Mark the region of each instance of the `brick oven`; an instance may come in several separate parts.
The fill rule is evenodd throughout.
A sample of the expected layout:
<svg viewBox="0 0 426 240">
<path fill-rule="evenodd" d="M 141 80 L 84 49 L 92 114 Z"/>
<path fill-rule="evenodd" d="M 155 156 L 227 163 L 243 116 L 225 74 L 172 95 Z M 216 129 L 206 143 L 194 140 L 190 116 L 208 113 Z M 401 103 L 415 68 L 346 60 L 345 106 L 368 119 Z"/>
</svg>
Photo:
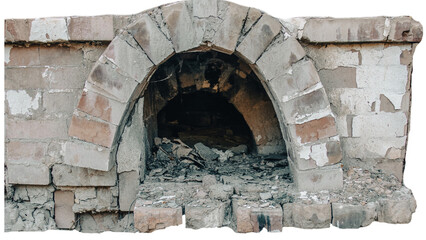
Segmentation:
<svg viewBox="0 0 426 240">
<path fill-rule="evenodd" d="M 128 16 L 64 17 L 32 19 L 9 19 L 5 21 L 5 156 L 5 231 L 29 231 L 55 229 L 75 229 L 83 232 L 126 231 L 148 232 L 182 224 L 183 214 L 187 228 L 231 227 L 235 232 L 284 231 L 282 227 L 325 228 L 331 225 L 341 228 L 363 228 L 375 221 L 391 223 L 408 223 L 417 206 L 412 193 L 402 182 L 410 120 L 412 61 L 415 48 L 422 38 L 422 26 L 410 17 L 379 17 L 352 19 L 310 18 L 277 19 L 259 10 L 220 0 L 192 1 L 188 0 L 164 5 Z"/>
</svg>

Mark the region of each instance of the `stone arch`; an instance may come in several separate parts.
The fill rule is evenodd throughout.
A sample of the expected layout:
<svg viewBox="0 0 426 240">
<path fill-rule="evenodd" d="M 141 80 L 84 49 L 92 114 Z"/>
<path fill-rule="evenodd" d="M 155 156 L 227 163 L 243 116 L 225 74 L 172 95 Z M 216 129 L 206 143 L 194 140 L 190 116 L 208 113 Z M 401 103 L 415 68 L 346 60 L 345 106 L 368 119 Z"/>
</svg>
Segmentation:
<svg viewBox="0 0 426 240">
<path fill-rule="evenodd" d="M 258 10 L 219 0 L 210 1 L 186 1 L 160 6 L 137 15 L 136 19 L 116 36 L 96 63 L 87 80 L 78 105 L 75 110 L 69 129 L 70 140 L 66 144 L 64 162 L 69 165 L 107 171 L 114 166 L 118 142 L 128 117 L 138 97 L 142 95 L 148 84 L 151 76 L 158 66 L 177 53 L 213 50 L 228 54 L 235 54 L 249 64 L 261 81 L 273 104 L 287 148 L 294 178 L 299 188 L 308 190 L 338 188 L 342 186 L 342 172 L 339 164 L 342 154 L 333 114 L 325 92 L 314 65 L 306 56 L 304 49 L 294 37 L 289 34 L 278 20 Z"/>
</svg>

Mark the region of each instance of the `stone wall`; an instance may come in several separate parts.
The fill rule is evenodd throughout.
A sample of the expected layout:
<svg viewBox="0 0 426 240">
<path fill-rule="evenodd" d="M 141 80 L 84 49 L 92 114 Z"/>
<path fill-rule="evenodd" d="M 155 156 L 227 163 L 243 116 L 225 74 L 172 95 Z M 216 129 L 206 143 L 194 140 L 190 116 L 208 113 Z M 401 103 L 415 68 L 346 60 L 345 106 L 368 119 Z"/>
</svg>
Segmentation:
<svg viewBox="0 0 426 240">
<path fill-rule="evenodd" d="M 143 100 L 132 99 L 132 104 L 124 104 L 92 91 L 82 91 L 95 66 L 103 66 L 98 62 L 102 54 L 111 56 L 111 41 L 119 42 L 123 35 L 120 29 L 132 24 L 127 30 L 135 36 L 134 43 L 145 40 L 135 25 L 148 21 L 155 24 L 148 26 L 152 39 L 147 40 L 170 47 L 170 52 L 185 51 L 195 46 L 201 51 L 205 48 L 211 49 L 209 45 L 198 45 L 174 40 L 180 33 L 167 30 L 173 24 L 172 20 L 155 19 L 172 4 L 130 16 L 68 17 L 38 19 L 11 19 L 5 21 L 5 185 L 6 231 L 61 229 L 78 229 L 82 231 L 133 231 L 133 216 L 129 215 L 137 193 L 136 189 L 144 175 L 144 161 L 149 153 L 142 149 L 131 151 L 142 144 L 131 139 L 130 132 L 144 128 L 141 118 Z M 213 39 L 215 50 L 230 54 L 235 50 L 262 78 L 262 82 L 272 101 L 279 120 L 282 134 L 287 146 L 297 150 L 289 156 L 295 162 L 292 171 L 298 184 L 305 186 L 317 181 L 312 176 L 328 178 L 314 189 L 325 188 L 327 184 L 337 188 L 341 185 L 340 158 L 344 169 L 354 167 L 394 174 L 402 183 L 410 118 L 412 59 L 415 48 L 422 38 L 422 26 L 408 17 L 387 18 L 383 17 L 356 19 L 302 18 L 279 21 L 260 11 L 230 4 L 228 15 L 246 20 L 241 30 L 229 29 L 221 33 L 236 43 L 232 46 L 206 34 L 200 41 Z M 296 124 L 302 118 L 291 110 L 291 106 L 307 107 L 302 111 L 309 112 L 313 108 L 327 110 L 307 122 Z M 151 66 L 158 65 L 168 58 L 164 52 L 152 52 L 154 48 L 147 52 Z M 269 40 L 255 42 L 260 23 L 271 26 Z M 297 80 L 308 79 L 314 82 L 289 82 L 287 87 L 273 79 L 288 74 Z M 288 59 L 293 65 L 283 73 L 284 65 L 270 65 L 275 56 Z M 131 124 L 122 124 L 121 113 L 133 110 L 141 113 L 132 116 Z M 111 150 L 117 157 L 106 165 L 98 166 L 97 159 L 110 159 L 110 146 L 121 143 Z M 80 165 L 69 155 L 76 152 L 93 161 Z M 295 104 L 296 95 L 302 93 L 308 95 L 316 92 L 321 94 Z M 299 89 L 294 93 L 277 98 L 277 94 L 292 88 Z M 329 105 L 315 106 L 321 96 L 327 96 Z M 208 10 L 191 9 L 202 17 L 210 16 Z M 104 135 L 82 133 L 79 125 Z M 290 138 L 292 134 L 309 139 L 307 144 L 296 143 L 303 138 Z M 288 44 L 294 46 L 283 53 L 276 47 Z M 235 26 L 237 19 L 225 18 L 229 26 Z M 199 25 L 215 28 L 219 24 L 207 25 L 201 17 Z M 110 134 L 121 124 L 118 137 Z M 69 136 L 87 137 L 80 142 Z M 263 50 L 251 49 L 253 45 L 262 46 Z M 313 132 L 302 132 L 312 128 L 317 135 L 312 136 Z M 119 63 L 120 55 L 111 57 Z M 162 34 L 157 40 L 154 32 Z M 220 0 L 219 8 L 223 10 L 223 4 Z M 294 118 L 292 125 L 286 121 Z M 89 104 L 82 101 L 83 96 Z M 146 137 L 139 141 L 146 142 Z"/>
</svg>

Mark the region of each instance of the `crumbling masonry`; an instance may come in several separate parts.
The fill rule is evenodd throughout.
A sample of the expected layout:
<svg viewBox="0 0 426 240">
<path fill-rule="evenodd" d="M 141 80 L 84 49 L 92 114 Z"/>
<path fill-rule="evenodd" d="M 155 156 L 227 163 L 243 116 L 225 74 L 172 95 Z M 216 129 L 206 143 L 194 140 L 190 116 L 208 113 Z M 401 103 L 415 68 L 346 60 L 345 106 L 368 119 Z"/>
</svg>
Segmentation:
<svg viewBox="0 0 426 240">
<path fill-rule="evenodd" d="M 149 232 L 182 223 L 182 214 L 186 216 L 186 228 L 229 227 L 237 232 L 284 231 L 282 227 L 325 228 L 331 225 L 342 228 L 360 228 L 376 221 L 391 223 L 409 223 L 416 206 L 412 192 L 402 184 L 410 117 L 412 62 L 415 48 L 422 38 L 422 25 L 409 17 L 378 17 L 353 19 L 309 18 L 277 19 L 259 10 L 220 0 L 189 0 L 161 6 L 128 16 L 64 17 L 32 19 L 11 19 L 5 21 L 5 189 L 5 231 L 32 231 L 54 229 L 76 229 L 83 232 L 126 231 Z"/>
</svg>

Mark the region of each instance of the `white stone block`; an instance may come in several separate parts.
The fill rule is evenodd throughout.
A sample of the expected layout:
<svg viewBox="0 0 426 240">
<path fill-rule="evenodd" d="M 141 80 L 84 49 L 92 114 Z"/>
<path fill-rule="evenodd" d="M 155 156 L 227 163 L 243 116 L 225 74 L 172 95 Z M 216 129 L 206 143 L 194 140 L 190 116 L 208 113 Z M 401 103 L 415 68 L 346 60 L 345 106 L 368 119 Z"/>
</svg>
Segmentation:
<svg viewBox="0 0 426 240">
<path fill-rule="evenodd" d="M 37 92 L 34 96 L 30 96 L 25 90 L 10 90 L 6 92 L 6 99 L 8 103 L 9 111 L 10 115 L 25 115 L 29 116 L 32 115 L 32 111 L 39 109 L 39 104 L 41 96 L 40 92 Z"/>
<path fill-rule="evenodd" d="M 392 138 L 343 138 L 341 139 L 343 151 L 345 153 L 345 157 L 350 158 L 358 158 L 362 159 L 373 158 L 382 158 L 391 157 L 392 149 L 400 149 L 405 147 L 406 137 L 400 137 L 396 138 L 390 137 Z"/>
<path fill-rule="evenodd" d="M 64 41 L 68 41 L 69 39 L 67 24 L 65 18 L 39 18 L 41 19 L 36 19 L 32 21 L 31 25 L 31 29 L 29 39 L 31 41 L 41 42 Z"/>
<path fill-rule="evenodd" d="M 405 114 L 401 112 L 395 113 L 383 113 L 372 115 L 364 115 L 354 116 L 352 124 L 353 137 L 400 137 L 405 136 L 405 127 L 407 123 L 407 118 Z"/>
<path fill-rule="evenodd" d="M 379 107 L 380 94 L 370 89 L 346 88 L 338 88 L 334 89 L 328 89 L 328 97 L 331 105 L 335 107 L 334 109 L 338 115 L 350 115 L 365 114 L 370 112 L 374 112 L 378 111 Z"/>
<path fill-rule="evenodd" d="M 373 89 L 378 91 L 385 92 L 400 94 L 404 94 L 406 92 L 406 88 L 408 77 L 408 73 L 406 65 L 398 65 L 396 66 L 361 66 L 357 68 L 356 79 L 358 88 Z"/>
</svg>

